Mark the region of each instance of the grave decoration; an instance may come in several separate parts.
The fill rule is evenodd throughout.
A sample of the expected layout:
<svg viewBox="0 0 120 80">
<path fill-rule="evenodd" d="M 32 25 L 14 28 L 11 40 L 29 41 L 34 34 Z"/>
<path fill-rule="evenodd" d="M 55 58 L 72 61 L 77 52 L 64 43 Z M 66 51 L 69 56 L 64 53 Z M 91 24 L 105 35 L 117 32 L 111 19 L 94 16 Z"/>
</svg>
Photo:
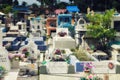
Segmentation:
<svg viewBox="0 0 120 80">
<path fill-rule="evenodd" d="M 84 72 L 89 73 L 91 73 L 92 68 L 95 67 L 92 62 L 87 62 L 89 63 L 84 63 Z"/>
<path fill-rule="evenodd" d="M 67 33 L 62 31 L 60 32 L 58 32 L 58 35 L 61 37 L 65 37 L 63 36 L 67 35 Z"/>
<path fill-rule="evenodd" d="M 15 54 L 9 53 L 8 58 L 9 56 L 10 61 L 17 60 L 23 60 L 25 56 L 25 54 L 19 54 L 21 53 Z"/>
<path fill-rule="evenodd" d="M 58 49 L 57 48 L 54 52 L 53 56 L 52 61 L 65 61 L 65 58 L 64 60 L 62 50 Z"/>
</svg>

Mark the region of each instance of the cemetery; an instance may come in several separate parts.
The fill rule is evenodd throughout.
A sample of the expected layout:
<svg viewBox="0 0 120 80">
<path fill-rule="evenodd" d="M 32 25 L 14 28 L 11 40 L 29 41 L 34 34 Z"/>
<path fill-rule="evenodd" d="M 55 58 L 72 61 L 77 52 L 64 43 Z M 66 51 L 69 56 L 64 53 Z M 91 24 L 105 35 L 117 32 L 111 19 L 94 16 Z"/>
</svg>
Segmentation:
<svg viewBox="0 0 120 80">
<path fill-rule="evenodd" d="M 63 76 L 72 77 L 65 80 L 113 80 L 113 77 L 109 75 L 115 75 L 115 76 L 120 74 L 120 56 L 119 27 L 120 15 L 116 13 L 113 9 L 105 11 L 103 14 L 92 11 L 89 7 L 85 16 L 80 11 L 78 7 L 80 6 L 68 6 L 67 5 L 65 9 L 57 9 L 53 11 L 55 13 L 49 13 L 49 11 L 45 11 L 45 14 L 38 15 L 30 13 L 27 7 L 23 7 L 15 6 L 13 10 L 18 10 L 19 12 L 15 14 L 15 12 L 12 14 L 8 16 L 8 15 L 1 12 L 0 15 L 0 71 L 0 80 L 23 80 L 28 78 L 28 80 L 32 79 L 33 80 L 46 80 L 44 79 L 49 80 L 53 79 L 51 78 L 46 79 L 50 76 L 54 76 L 58 77 L 57 75 L 62 76 L 61 80 L 62 80 Z M 6 16 L 6 22 L 2 19 Z M 75 74 L 75 77 L 71 76 Z"/>
</svg>

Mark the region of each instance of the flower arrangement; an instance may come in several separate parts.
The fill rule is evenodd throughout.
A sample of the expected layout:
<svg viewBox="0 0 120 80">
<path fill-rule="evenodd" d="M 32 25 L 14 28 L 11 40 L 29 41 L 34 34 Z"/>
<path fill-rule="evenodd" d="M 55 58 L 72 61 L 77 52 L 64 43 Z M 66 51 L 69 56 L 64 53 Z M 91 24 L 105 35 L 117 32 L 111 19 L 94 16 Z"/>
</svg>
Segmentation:
<svg viewBox="0 0 120 80">
<path fill-rule="evenodd" d="M 85 72 L 90 72 L 91 70 L 94 66 L 92 63 L 93 62 L 88 62 L 90 63 L 85 63 L 84 66 L 85 66 L 84 69 Z"/>
<path fill-rule="evenodd" d="M 26 58 L 30 55 L 27 49 L 28 48 L 24 48 L 22 51 L 22 54 L 25 54 L 25 58 Z"/>
<path fill-rule="evenodd" d="M 25 56 L 25 54 L 19 54 L 21 53 L 15 54 L 9 53 L 9 55 L 8 56 L 11 61 L 14 60 L 23 60 Z"/>
<path fill-rule="evenodd" d="M 85 77 L 81 77 L 80 80 L 103 80 L 103 79 L 99 77 L 95 74 L 90 74 Z"/>
<path fill-rule="evenodd" d="M 62 31 L 60 32 L 58 32 L 58 35 L 61 37 L 65 37 L 63 36 L 67 35 L 67 33 Z"/>
<path fill-rule="evenodd" d="M 56 49 L 54 53 L 53 60 L 54 61 L 65 61 L 65 60 L 62 55 L 62 53 L 60 49 Z"/>
<path fill-rule="evenodd" d="M 61 53 L 60 49 L 56 49 L 54 54 L 59 55 L 61 55 Z"/>
</svg>

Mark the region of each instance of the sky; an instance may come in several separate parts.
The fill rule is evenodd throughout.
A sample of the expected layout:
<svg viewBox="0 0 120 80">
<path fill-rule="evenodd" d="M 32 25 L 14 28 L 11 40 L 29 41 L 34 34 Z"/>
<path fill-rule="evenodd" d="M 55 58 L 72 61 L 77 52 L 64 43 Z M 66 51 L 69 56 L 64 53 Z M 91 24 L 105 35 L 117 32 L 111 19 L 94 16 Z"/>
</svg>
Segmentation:
<svg viewBox="0 0 120 80">
<path fill-rule="evenodd" d="M 20 5 L 23 1 L 27 2 L 27 4 L 30 4 L 28 5 L 35 3 L 39 5 L 41 4 L 36 0 L 18 0 Z"/>
<path fill-rule="evenodd" d="M 36 0 L 17 0 L 19 1 L 19 5 L 20 4 L 24 1 L 28 3 L 29 5 L 35 3 L 39 5 L 41 4 Z M 69 2 L 69 0 L 61 0 L 59 1 L 65 2 Z"/>
</svg>

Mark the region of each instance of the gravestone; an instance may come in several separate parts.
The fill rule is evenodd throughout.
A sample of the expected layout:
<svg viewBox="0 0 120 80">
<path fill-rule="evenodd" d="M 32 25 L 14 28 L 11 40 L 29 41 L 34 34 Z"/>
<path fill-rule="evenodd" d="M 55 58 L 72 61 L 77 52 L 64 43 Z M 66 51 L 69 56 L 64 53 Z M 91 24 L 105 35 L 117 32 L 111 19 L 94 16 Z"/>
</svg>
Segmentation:
<svg viewBox="0 0 120 80">
<path fill-rule="evenodd" d="M 67 75 L 68 71 L 68 64 L 65 62 L 49 62 L 47 66 L 48 73 L 52 74 L 53 72 L 53 74 L 56 73 L 61 73 L 59 74 L 63 73 L 66 73 Z"/>
<path fill-rule="evenodd" d="M 9 71 L 10 69 L 10 62 L 8 58 L 8 53 L 6 49 L 2 47 L 0 47 L 0 66 L 4 67 L 5 69 Z"/>
<path fill-rule="evenodd" d="M 5 69 L 5 70 L 9 71 L 10 69 L 10 62 L 8 58 L 8 52 L 2 45 L 2 31 L 0 29 L 0 66 L 4 67 Z"/>
<path fill-rule="evenodd" d="M 108 73 L 112 74 L 116 73 L 116 66 L 115 61 L 109 61 L 111 60 L 107 61 L 93 62 L 93 63 L 95 67 L 92 69 L 93 73 Z"/>
</svg>

